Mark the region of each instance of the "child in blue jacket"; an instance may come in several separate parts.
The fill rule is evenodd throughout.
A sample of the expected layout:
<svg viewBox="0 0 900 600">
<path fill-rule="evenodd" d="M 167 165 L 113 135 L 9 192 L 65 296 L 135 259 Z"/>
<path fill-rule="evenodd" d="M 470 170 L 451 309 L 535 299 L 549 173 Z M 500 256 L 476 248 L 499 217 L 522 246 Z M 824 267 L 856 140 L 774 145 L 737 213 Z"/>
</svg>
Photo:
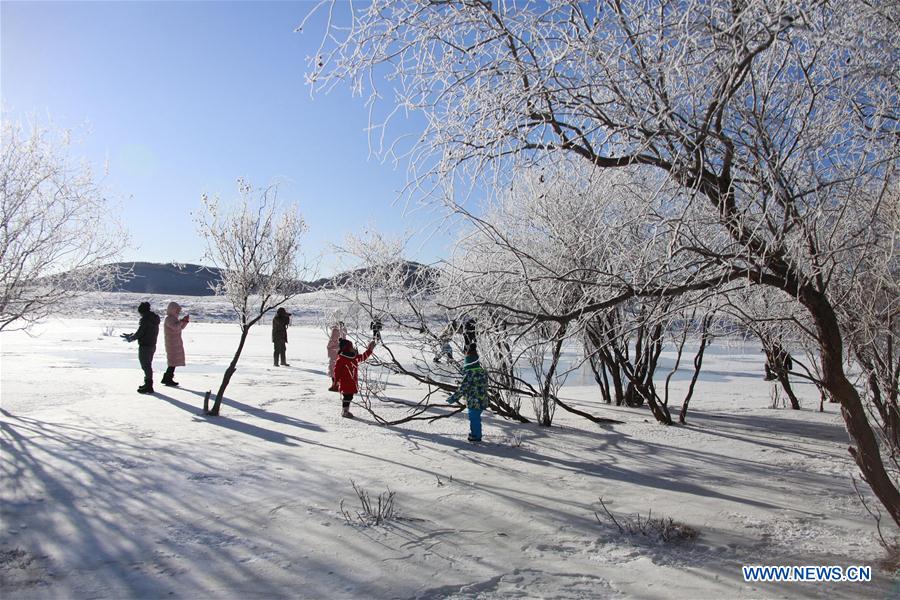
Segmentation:
<svg viewBox="0 0 900 600">
<path fill-rule="evenodd" d="M 481 414 L 489 405 L 487 394 L 488 375 L 480 364 L 476 346 L 472 344 L 468 347 L 463 368 L 463 379 L 456 392 L 447 399 L 448 404 L 460 403 L 460 399 L 465 398 L 470 425 L 470 433 L 468 437 L 468 441 L 477 443 L 482 441 L 482 433 Z"/>
</svg>

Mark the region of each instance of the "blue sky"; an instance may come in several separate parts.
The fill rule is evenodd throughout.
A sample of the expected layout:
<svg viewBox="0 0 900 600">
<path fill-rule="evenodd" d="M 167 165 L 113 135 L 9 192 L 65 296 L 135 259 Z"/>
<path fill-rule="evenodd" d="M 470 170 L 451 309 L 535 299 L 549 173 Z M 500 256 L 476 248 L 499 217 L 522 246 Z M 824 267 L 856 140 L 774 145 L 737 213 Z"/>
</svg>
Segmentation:
<svg viewBox="0 0 900 600">
<path fill-rule="evenodd" d="M 278 180 L 283 198 L 297 200 L 310 228 L 305 244 L 310 255 L 324 254 L 323 273 L 336 268 L 328 245 L 341 242 L 348 232 L 360 233 L 372 226 L 393 236 L 418 230 L 409 258 L 430 262 L 446 254 L 446 237 L 422 234 L 434 219 L 434 214 L 405 214 L 399 194 L 406 180 L 405 169 L 369 156 L 367 133 L 368 113 L 362 98 L 353 98 L 346 87 L 312 98 L 304 81 L 307 57 L 316 53 L 323 27 L 321 18 L 308 23 L 301 34 L 293 32 L 314 4 L 304 2 L 13 2 L 0 2 L 0 93 L 8 116 L 21 119 L 34 114 L 58 127 L 79 128 L 87 135 L 75 152 L 88 158 L 100 171 L 109 164 L 104 183 L 123 201 L 123 218 L 132 235 L 132 247 L 124 252 L 125 260 L 200 262 L 204 247 L 191 216 L 204 192 L 235 198 L 237 176 L 245 177 L 258 187 Z M 422 125 L 412 120 L 400 126 L 414 130 Z"/>
</svg>

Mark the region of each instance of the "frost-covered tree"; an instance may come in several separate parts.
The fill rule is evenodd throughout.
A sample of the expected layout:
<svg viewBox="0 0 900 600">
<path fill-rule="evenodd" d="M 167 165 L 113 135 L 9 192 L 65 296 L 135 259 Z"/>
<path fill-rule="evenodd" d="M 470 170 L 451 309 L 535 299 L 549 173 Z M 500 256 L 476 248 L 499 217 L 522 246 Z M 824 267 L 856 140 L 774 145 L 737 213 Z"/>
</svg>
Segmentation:
<svg viewBox="0 0 900 600">
<path fill-rule="evenodd" d="M 358 400 L 380 424 L 432 419 L 436 415 L 426 414 L 436 393 L 451 393 L 456 388 L 450 381 L 457 373 L 457 367 L 449 361 L 434 362 L 439 332 L 447 326 L 445 315 L 435 304 L 433 296 L 435 269 L 405 261 L 405 241 L 387 238 L 374 232 L 363 237 L 349 235 L 340 248 L 340 257 L 345 263 L 346 273 L 334 291 L 339 306 L 338 310 L 351 330 L 348 335 L 363 344 L 363 336 L 368 336 L 368 324 L 376 318 L 382 322 L 384 333 L 379 350 L 360 371 L 361 394 Z M 379 415 L 378 404 L 394 402 L 382 393 L 385 373 L 410 379 L 426 386 L 427 391 L 423 399 L 409 410 L 407 415 L 391 422 Z M 355 323 L 347 322 L 347 315 L 353 315 Z"/>
<path fill-rule="evenodd" d="M 749 343 L 758 344 L 759 349 L 764 355 L 768 366 L 767 377 L 783 391 L 793 409 L 800 409 L 800 403 L 789 380 L 799 378 L 814 384 L 820 392 L 821 406 L 826 399 L 817 360 L 818 349 L 813 332 L 814 328 L 807 311 L 793 299 L 770 288 L 750 288 L 731 295 L 722 310 L 723 314 L 734 320 Z"/>
<path fill-rule="evenodd" d="M 116 219 L 115 208 L 105 195 L 88 162 L 75 160 L 69 155 L 70 137 L 68 133 L 34 125 L 27 127 L 3 116 L 0 157 L 0 331 L 25 328 L 49 314 L 64 301 L 86 291 L 105 289 L 122 274 L 111 264 L 127 244 L 127 236 Z"/>
<path fill-rule="evenodd" d="M 586 348 L 585 357 L 606 397 L 633 407 L 647 404 L 660 423 L 672 424 L 667 395 L 659 393 L 653 379 L 669 326 L 686 311 L 698 319 L 697 304 L 704 305 L 706 294 L 700 292 L 686 293 L 676 300 L 674 295 L 640 295 L 607 302 L 609 293 L 627 285 L 640 286 L 677 272 L 691 273 L 700 266 L 688 254 L 672 254 L 672 231 L 656 222 L 678 199 L 660 194 L 647 173 L 619 171 L 612 177 L 599 178 L 592 169 L 579 168 L 581 164 L 564 161 L 538 169 L 530 168 L 518 173 L 510 189 L 477 216 L 465 212 L 471 225 L 463 229 L 457 248 L 446 269 L 448 307 L 454 310 L 476 310 L 491 315 L 491 320 L 502 321 L 515 337 L 515 347 L 528 338 L 536 351 L 543 342 L 551 347 L 567 338 L 581 338 Z M 548 373 L 554 371 L 555 361 L 548 362 Z M 571 410 L 554 397 L 554 403 Z M 578 362 L 567 369 L 581 367 Z"/>
<path fill-rule="evenodd" d="M 900 187 L 895 187 L 887 192 L 872 216 L 866 218 L 867 227 L 863 231 L 847 232 L 855 235 L 845 245 L 858 244 L 865 252 L 848 252 L 843 262 L 844 268 L 835 279 L 833 286 L 839 299 L 836 304 L 840 320 L 845 330 L 850 356 L 862 370 L 862 387 L 871 412 L 879 426 L 893 465 L 895 477 L 900 477 L 900 372 Z"/>
<path fill-rule="evenodd" d="M 219 197 L 201 196 L 201 209 L 197 217 L 198 230 L 207 242 L 206 258 L 221 271 L 221 279 L 213 288 L 216 294 L 226 297 L 235 309 L 241 334 L 235 354 L 226 370 L 209 414 L 218 415 L 225 390 L 235 372 L 250 329 L 272 310 L 282 305 L 302 291 L 300 256 L 300 241 L 307 227 L 296 205 L 291 203 L 282 206 L 278 199 L 277 186 L 270 186 L 257 193 L 248 182 L 238 179 L 239 199 L 232 208 L 223 204 Z"/>
<path fill-rule="evenodd" d="M 900 524 L 900 490 L 885 466 L 874 429 L 859 392 L 845 372 L 845 343 L 857 317 L 838 308 L 847 295 L 838 280 L 861 280 L 854 267 L 873 244 L 894 243 L 867 233 L 895 183 L 900 146 L 900 78 L 898 71 L 900 5 L 859 0 L 677 0 L 633 0 L 530 2 L 376 0 L 364 6 L 332 3 L 328 29 L 309 78 L 319 90 L 348 79 L 359 93 L 369 89 L 373 101 L 388 97 L 403 109 L 419 111 L 426 120 L 425 130 L 409 154 L 416 182 L 438 180 L 450 200 L 461 198 L 456 184 L 470 181 L 473 189 L 505 189 L 513 166 L 539 163 L 549 156 L 573 155 L 599 171 L 639 166 L 665 177 L 679 201 L 672 211 L 665 194 L 648 215 L 668 231 L 673 263 L 651 272 L 652 280 L 610 283 L 603 297 L 574 309 L 580 314 L 599 311 L 631 298 L 673 296 L 745 282 L 749 286 L 768 286 L 795 300 L 808 313 L 818 347 L 823 386 L 839 403 L 854 445 L 850 450 L 864 477 L 896 523 Z M 568 322 L 573 312 L 531 312 L 535 322 Z M 391 94 L 377 88 L 390 84 Z"/>
<path fill-rule="evenodd" d="M 516 374 L 515 364 L 526 367 L 526 347 L 512 348 L 512 331 L 493 319 L 489 311 L 456 312 L 447 309 L 445 305 L 458 292 L 456 279 L 445 277 L 445 265 L 429 266 L 411 264 L 404 259 L 405 243 L 374 234 L 362 239 L 350 237 L 342 246 L 342 252 L 353 270 L 336 291 L 345 314 L 363 313 L 362 323 L 377 317 L 382 320 L 385 332 L 379 353 L 369 361 L 366 376 L 372 378 L 362 383 L 360 400 L 378 422 L 394 424 L 414 420 L 432 420 L 449 416 L 455 412 L 433 411 L 434 406 L 444 407 L 443 399 L 457 388 L 460 362 L 465 346 L 465 322 L 475 319 L 477 343 L 482 364 L 490 374 L 489 394 L 492 410 L 501 416 L 523 422 L 529 422 L 520 412 L 517 399 L 523 397 L 540 398 L 540 390 Z M 378 391 L 378 372 L 410 379 L 424 386 L 426 391 L 421 400 L 403 417 L 390 422 L 378 413 L 378 404 L 395 402 Z M 441 349 L 448 343 L 454 355 L 452 360 Z"/>
</svg>

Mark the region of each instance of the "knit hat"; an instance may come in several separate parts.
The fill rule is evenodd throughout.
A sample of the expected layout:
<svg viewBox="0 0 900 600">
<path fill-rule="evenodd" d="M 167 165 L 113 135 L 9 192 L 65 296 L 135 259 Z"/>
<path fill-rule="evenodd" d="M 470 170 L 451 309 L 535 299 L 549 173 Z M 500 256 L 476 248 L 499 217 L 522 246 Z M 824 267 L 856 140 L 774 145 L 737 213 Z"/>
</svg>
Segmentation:
<svg viewBox="0 0 900 600">
<path fill-rule="evenodd" d="M 151 308 L 150 303 L 145 301 L 139 304 L 138 308 L 138 312 L 144 314 L 142 313 L 146 313 L 150 312 Z"/>
<path fill-rule="evenodd" d="M 291 316 L 291 313 L 288 313 L 284 307 L 279 307 L 277 311 L 277 315 L 280 316 Z"/>
<path fill-rule="evenodd" d="M 463 367 L 465 369 L 473 369 L 481 367 L 479 357 L 477 353 L 472 351 L 465 356 Z"/>
<path fill-rule="evenodd" d="M 346 348 L 352 347 L 352 343 L 351 341 L 347 339 L 342 338 L 340 339 L 339 340 L 339 350 L 342 351 Z"/>
</svg>

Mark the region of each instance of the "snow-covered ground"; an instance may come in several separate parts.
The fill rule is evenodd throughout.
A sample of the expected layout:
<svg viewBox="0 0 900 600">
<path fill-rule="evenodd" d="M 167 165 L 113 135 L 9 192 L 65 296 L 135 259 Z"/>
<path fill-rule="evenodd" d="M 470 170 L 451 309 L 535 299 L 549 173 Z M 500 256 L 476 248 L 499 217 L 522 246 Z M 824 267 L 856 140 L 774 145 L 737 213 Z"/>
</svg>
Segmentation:
<svg viewBox="0 0 900 600">
<path fill-rule="evenodd" d="M 0 337 L 2 412 L 2 529 L 0 533 L 0 590 L 4 598 L 638 598 L 898 597 L 900 586 L 875 566 L 881 555 L 872 520 L 860 506 L 849 477 L 857 474 L 847 452 L 848 438 L 834 404 L 819 413 L 815 390 L 798 384 L 804 411 L 770 410 L 770 384 L 762 380 L 762 357 L 757 347 L 713 347 L 707 355 L 687 426 L 658 426 L 647 410 L 604 406 L 590 377 L 574 373 L 561 394 L 576 406 L 626 423 L 603 428 L 560 411 L 552 428 L 515 424 L 485 413 L 485 445 L 466 443 L 466 417 L 380 427 L 359 407 L 356 420 L 340 419 L 338 395 L 326 391 L 324 336 L 312 296 L 296 309 L 288 350 L 289 368 L 273 368 L 268 322 L 253 329 L 219 417 L 201 415 L 204 392 L 216 388 L 238 342 L 238 327 L 223 321 L 228 306 L 214 298 L 180 298 L 194 318 L 184 334 L 188 365 L 175 373 L 181 388 L 158 387 L 153 397 L 134 393 L 141 379 L 135 348 L 117 337 L 136 328 L 138 295 L 91 296 L 67 317 Z M 873 583 L 744 583 L 741 565 L 873 565 Z M 673 518 L 700 531 L 697 540 L 671 544 L 622 534 L 604 518 L 599 497 L 618 518 L 639 513 Z M 392 489 L 399 518 L 377 528 L 348 524 L 339 509 L 360 510 L 351 480 L 374 495 Z M 390 378 L 389 397 L 417 401 L 423 391 L 400 378 Z M 673 378 L 672 392 L 679 403 L 690 378 L 686 371 Z M 406 409 L 399 404 L 380 407 L 384 415 L 396 419 Z M 166 364 L 161 344 L 155 362 L 158 379 Z"/>
</svg>

